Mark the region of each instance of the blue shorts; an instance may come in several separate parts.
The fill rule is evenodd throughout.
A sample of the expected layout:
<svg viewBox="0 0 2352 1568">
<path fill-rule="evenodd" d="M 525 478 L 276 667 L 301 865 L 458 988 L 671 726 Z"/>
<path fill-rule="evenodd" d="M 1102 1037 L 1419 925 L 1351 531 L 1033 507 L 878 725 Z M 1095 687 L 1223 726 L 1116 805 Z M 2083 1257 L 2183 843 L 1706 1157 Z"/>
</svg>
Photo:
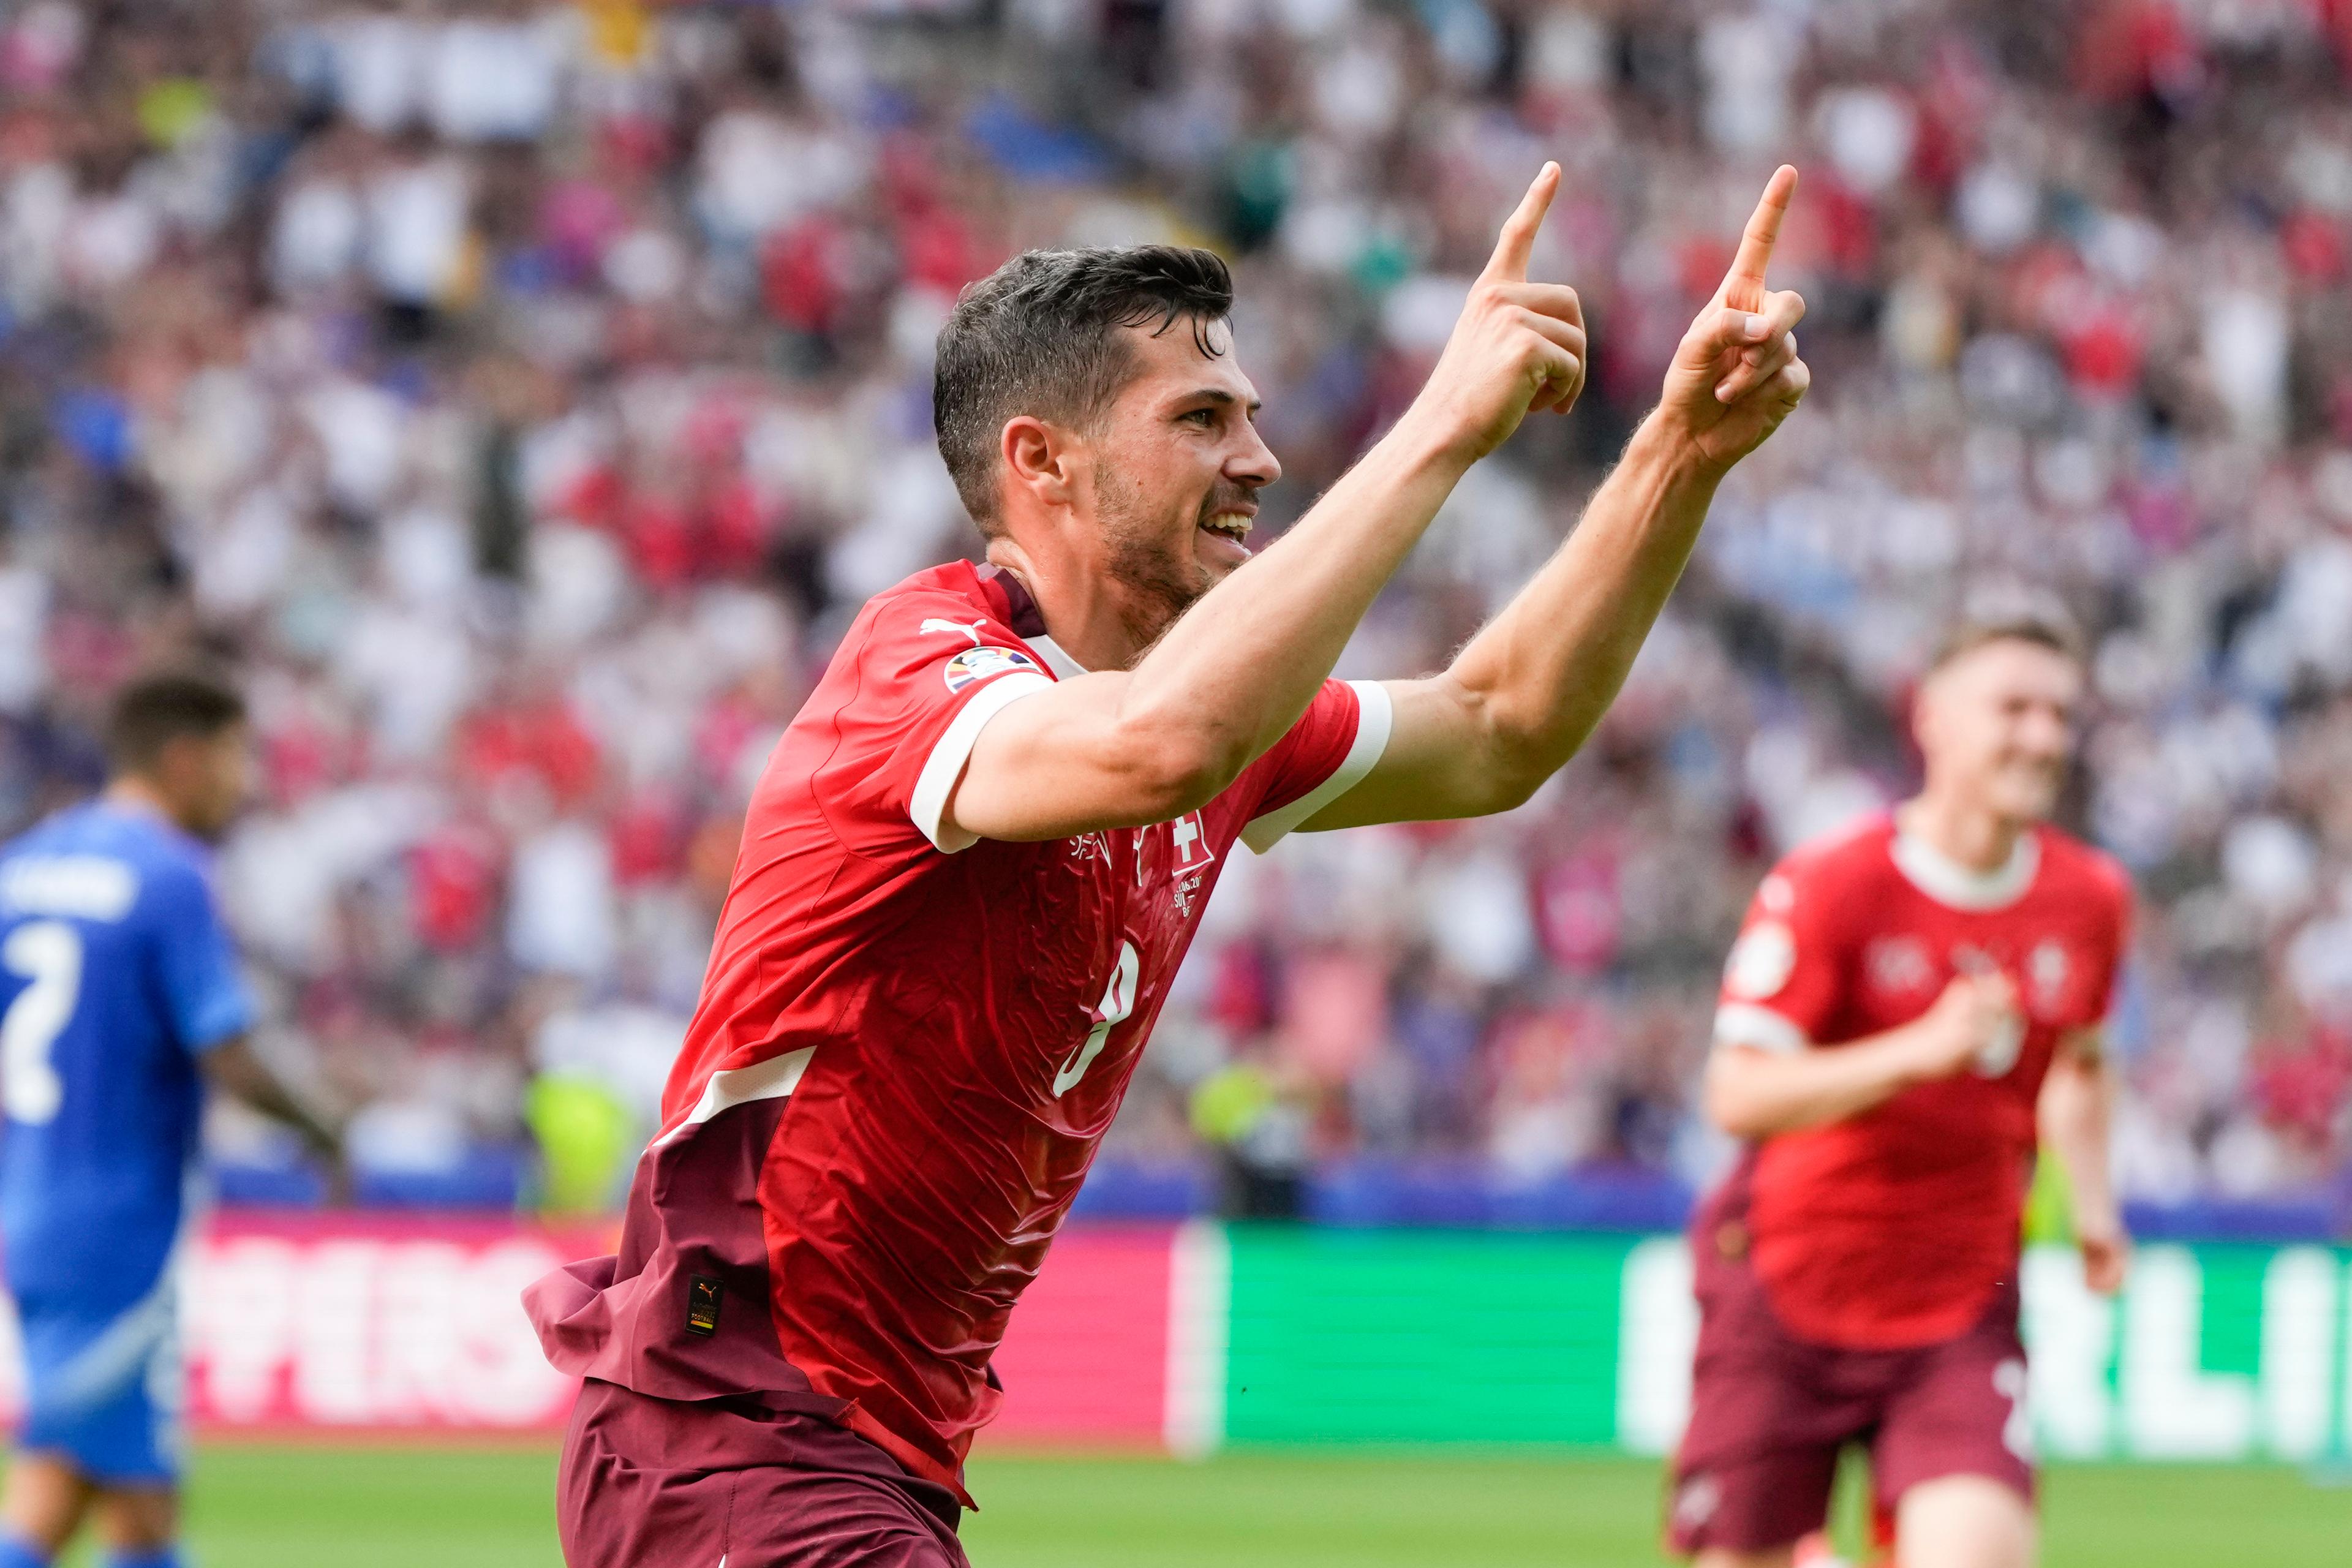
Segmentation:
<svg viewBox="0 0 2352 1568">
<path fill-rule="evenodd" d="M 179 1270 L 169 1267 L 147 1294 L 109 1311 L 109 1304 L 68 1291 L 45 1289 L 17 1294 L 16 1304 L 24 1347 L 26 1413 L 18 1441 L 21 1450 L 62 1456 L 90 1480 L 110 1486 L 172 1486 L 183 1468 L 184 1380 L 179 1332 Z"/>
</svg>

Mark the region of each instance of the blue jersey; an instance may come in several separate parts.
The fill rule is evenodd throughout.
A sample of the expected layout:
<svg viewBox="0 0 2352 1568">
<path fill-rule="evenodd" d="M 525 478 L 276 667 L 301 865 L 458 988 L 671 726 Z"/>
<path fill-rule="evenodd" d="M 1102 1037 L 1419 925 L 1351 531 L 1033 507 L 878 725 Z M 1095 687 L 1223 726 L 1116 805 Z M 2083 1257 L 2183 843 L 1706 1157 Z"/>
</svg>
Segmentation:
<svg viewBox="0 0 2352 1568">
<path fill-rule="evenodd" d="M 0 1101 L 5 1101 L 5 1133 L 0 1133 L 0 1235 L 8 1284 L 16 1292 L 141 1293 L 161 1273 L 181 1226 L 185 1181 L 197 1150 L 203 1099 L 197 1058 L 249 1028 L 253 1010 L 210 887 L 210 855 L 204 846 L 150 812 L 98 802 L 64 812 L 0 848 Z"/>
</svg>

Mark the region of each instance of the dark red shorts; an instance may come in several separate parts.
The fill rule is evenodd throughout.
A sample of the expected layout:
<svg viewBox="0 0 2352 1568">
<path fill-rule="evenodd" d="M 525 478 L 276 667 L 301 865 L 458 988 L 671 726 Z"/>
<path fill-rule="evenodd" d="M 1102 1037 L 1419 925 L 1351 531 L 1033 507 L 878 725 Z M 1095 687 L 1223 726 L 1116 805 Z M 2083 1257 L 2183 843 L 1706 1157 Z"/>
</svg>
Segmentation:
<svg viewBox="0 0 2352 1568">
<path fill-rule="evenodd" d="M 593 1379 L 584 1384 L 567 1433 L 558 1484 L 559 1531 L 569 1568 L 971 1568 L 956 1537 L 960 1504 L 945 1488 L 908 1477 L 882 1449 L 814 1415 L 780 1414 L 730 1401 L 683 1403 L 656 1399 Z"/>
<path fill-rule="evenodd" d="M 2005 1287 L 1975 1327 L 1948 1341 L 1912 1350 L 1852 1350 L 1800 1341 L 1787 1331 L 1747 1261 L 1701 1256 L 1698 1280 L 1701 1317 L 1690 1420 L 1673 1471 L 1667 1531 L 1672 1549 L 1686 1554 L 1708 1548 L 1758 1552 L 1790 1544 L 1824 1524 L 1840 1453 L 1850 1443 L 1867 1446 L 1876 1504 L 1884 1518 L 1914 1485 L 1951 1475 L 1988 1476 L 2032 1500 L 2031 1431 L 2025 1406 L 2026 1369 L 2014 1284 Z"/>
</svg>

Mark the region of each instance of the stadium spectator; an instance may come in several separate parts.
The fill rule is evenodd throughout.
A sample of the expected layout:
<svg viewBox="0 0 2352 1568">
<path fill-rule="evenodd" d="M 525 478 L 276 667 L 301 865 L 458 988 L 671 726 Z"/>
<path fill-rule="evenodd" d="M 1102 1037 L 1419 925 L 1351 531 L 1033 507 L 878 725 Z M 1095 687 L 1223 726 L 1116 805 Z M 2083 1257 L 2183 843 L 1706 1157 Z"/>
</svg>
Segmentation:
<svg viewBox="0 0 2352 1568">
<path fill-rule="evenodd" d="M 1208 239 L 1234 259 L 1269 440 L 1286 467 L 1260 525 L 1294 516 L 1402 406 L 1526 169 L 1551 154 L 1569 174 L 1537 265 L 1580 286 L 1602 351 L 1583 407 L 1477 471 L 1340 667 L 1351 678 L 1433 668 L 1552 545 L 1632 423 L 1764 171 L 1785 157 L 1807 171 L 1780 263 L 1811 301 L 1811 407 L 1721 496 L 1700 559 L 1590 754 L 1522 812 L 1473 826 L 1301 837 L 1231 870 L 1113 1147 L 1144 1157 L 1192 1152 L 1190 1090 L 1238 1054 L 1298 1085 L 1316 1152 L 1477 1155 L 1524 1179 L 1604 1160 L 1704 1174 L 1723 1154 L 1693 1110 L 1716 968 L 1749 890 L 1780 851 L 1907 785 L 1903 713 L 1931 635 L 1966 585 L 2023 577 L 2060 591 L 2096 637 L 2084 767 L 2066 817 L 2136 874 L 2144 914 L 2116 1037 L 2127 1084 L 2116 1140 L 2127 1193 L 2264 1194 L 2336 1179 L 2352 1140 L 2352 26 L 2342 5 L 2024 5 L 1456 0 L 1168 0 L 1167 5 L 362 4 L 34 0 L 0 19 L 0 832 L 91 788 L 103 694 L 149 657 L 202 644 L 243 660 L 269 796 L 228 847 L 223 889 L 275 1026 L 362 1100 L 361 1151 L 423 1166 L 518 1132 L 529 1074 L 551 1063 L 638 1107 L 697 985 L 750 779 L 862 597 L 970 542 L 929 437 L 929 345 L 958 287 L 1032 243 Z M 559 1046 L 614 1007 L 635 1020 L 606 1052 Z"/>
</svg>

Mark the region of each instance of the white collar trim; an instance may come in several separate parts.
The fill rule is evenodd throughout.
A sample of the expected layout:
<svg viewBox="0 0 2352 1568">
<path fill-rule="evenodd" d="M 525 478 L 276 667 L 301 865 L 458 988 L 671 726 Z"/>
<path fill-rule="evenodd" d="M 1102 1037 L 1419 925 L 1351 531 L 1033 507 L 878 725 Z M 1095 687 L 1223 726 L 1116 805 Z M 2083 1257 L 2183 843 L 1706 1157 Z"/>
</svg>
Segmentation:
<svg viewBox="0 0 2352 1568">
<path fill-rule="evenodd" d="M 1087 669 L 1048 636 L 1042 635 L 1023 639 L 1057 679 L 1070 679 L 1087 673 Z"/>
<path fill-rule="evenodd" d="M 2029 830 L 2019 837 L 2006 863 L 1990 871 L 1977 871 L 1956 861 L 1923 839 L 1898 830 L 1890 847 L 1893 860 L 1904 876 L 1925 895 L 1951 908 L 1975 911 L 2000 910 L 2015 902 L 2030 889 L 2039 870 L 2039 833 Z"/>
</svg>

